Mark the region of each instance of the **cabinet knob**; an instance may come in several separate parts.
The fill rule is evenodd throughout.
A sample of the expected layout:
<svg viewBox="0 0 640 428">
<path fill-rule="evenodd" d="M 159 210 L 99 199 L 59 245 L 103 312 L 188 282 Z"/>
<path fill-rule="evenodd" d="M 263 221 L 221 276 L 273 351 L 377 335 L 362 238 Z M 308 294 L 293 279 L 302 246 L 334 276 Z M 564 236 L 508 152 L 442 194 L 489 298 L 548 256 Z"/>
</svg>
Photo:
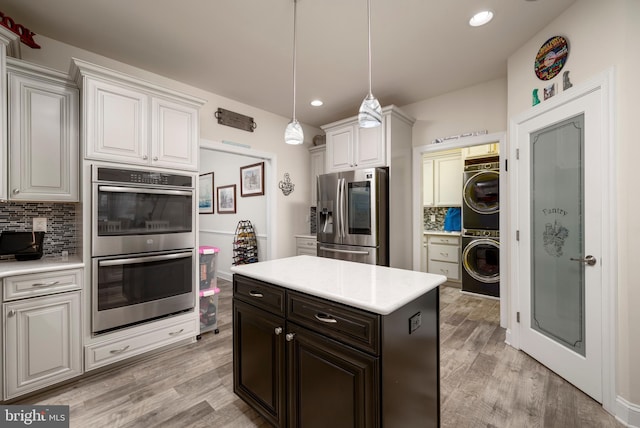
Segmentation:
<svg viewBox="0 0 640 428">
<path fill-rule="evenodd" d="M 12 193 L 15 194 L 19 194 L 20 192 L 20 190 L 16 188 L 12 190 Z"/>
<path fill-rule="evenodd" d="M 275 335 L 279 335 L 283 332 L 283 328 L 281 327 L 276 327 L 274 330 Z"/>
<path fill-rule="evenodd" d="M 154 156 L 153 159 L 153 161 L 158 161 L 158 157 L 156 156 Z"/>
<path fill-rule="evenodd" d="M 142 156 L 143 160 L 148 160 L 148 156 L 146 155 L 144 155 Z"/>
<path fill-rule="evenodd" d="M 13 317 L 16 313 L 16 311 L 14 310 L 10 310 L 8 313 L 8 317 Z"/>
<path fill-rule="evenodd" d="M 288 333 L 287 335 L 286 333 L 285 339 L 286 337 L 286 341 L 290 342 L 294 340 L 295 336 L 295 333 Z"/>
</svg>

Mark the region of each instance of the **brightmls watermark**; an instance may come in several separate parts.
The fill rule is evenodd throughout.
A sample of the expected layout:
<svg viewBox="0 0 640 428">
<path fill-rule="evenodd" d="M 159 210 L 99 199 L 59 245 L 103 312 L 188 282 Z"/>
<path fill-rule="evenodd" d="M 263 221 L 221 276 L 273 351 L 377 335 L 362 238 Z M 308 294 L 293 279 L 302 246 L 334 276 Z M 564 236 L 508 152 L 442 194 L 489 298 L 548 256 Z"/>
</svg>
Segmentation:
<svg viewBox="0 0 640 428">
<path fill-rule="evenodd" d="M 65 405 L 0 405 L 0 428 L 15 428 L 19 427 L 42 428 L 69 428 L 69 406 Z"/>
</svg>

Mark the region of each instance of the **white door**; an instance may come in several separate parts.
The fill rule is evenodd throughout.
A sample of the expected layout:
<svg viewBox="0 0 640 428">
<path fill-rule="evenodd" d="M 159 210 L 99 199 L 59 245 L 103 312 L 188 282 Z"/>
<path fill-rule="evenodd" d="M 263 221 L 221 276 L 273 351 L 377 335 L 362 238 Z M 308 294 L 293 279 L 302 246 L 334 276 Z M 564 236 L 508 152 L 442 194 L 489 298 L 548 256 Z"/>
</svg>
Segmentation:
<svg viewBox="0 0 640 428">
<path fill-rule="evenodd" d="M 519 268 L 520 348 L 598 401 L 602 402 L 602 262 L 602 191 L 601 175 L 603 164 L 601 160 L 603 122 L 600 90 L 596 90 L 521 123 L 517 126 L 518 172 L 518 228 L 520 237 L 517 251 Z"/>
</svg>

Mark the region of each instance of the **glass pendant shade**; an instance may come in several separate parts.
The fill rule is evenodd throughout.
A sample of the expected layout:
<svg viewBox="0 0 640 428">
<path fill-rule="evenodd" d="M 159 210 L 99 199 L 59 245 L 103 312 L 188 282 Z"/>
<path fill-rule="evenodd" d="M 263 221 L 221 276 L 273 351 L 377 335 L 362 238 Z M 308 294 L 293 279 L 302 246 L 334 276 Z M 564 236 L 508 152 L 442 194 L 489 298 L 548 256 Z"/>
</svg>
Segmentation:
<svg viewBox="0 0 640 428">
<path fill-rule="evenodd" d="M 368 94 L 363 101 L 360 107 L 358 117 L 359 126 L 363 128 L 370 128 L 375 127 L 381 125 L 382 119 L 382 113 L 380 104 L 378 100 L 372 94 Z"/>
<path fill-rule="evenodd" d="M 287 126 L 285 130 L 285 144 L 298 145 L 303 144 L 304 136 L 302 128 L 300 124 L 296 119 L 292 119 Z"/>
</svg>

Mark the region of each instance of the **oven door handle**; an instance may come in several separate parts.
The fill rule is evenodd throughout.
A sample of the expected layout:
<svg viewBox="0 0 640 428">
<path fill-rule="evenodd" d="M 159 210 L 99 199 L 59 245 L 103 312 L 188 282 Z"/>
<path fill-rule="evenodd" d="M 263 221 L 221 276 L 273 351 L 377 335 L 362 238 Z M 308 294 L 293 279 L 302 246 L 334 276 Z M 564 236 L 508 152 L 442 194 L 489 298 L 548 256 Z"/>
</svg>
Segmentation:
<svg viewBox="0 0 640 428">
<path fill-rule="evenodd" d="M 117 193 L 135 193 L 152 194 L 171 195 L 186 196 L 190 196 L 194 193 L 191 191 L 160 189 L 146 188 L 124 187 L 112 186 L 106 186 L 98 186 L 98 191 Z"/>
<path fill-rule="evenodd" d="M 192 257 L 192 252 L 183 252 L 181 253 L 176 253 L 153 256 L 135 257 L 131 258 L 117 259 L 102 260 L 98 261 L 98 266 L 105 266 L 124 265 L 141 263 L 159 261 L 173 260 L 176 259 Z"/>
</svg>

